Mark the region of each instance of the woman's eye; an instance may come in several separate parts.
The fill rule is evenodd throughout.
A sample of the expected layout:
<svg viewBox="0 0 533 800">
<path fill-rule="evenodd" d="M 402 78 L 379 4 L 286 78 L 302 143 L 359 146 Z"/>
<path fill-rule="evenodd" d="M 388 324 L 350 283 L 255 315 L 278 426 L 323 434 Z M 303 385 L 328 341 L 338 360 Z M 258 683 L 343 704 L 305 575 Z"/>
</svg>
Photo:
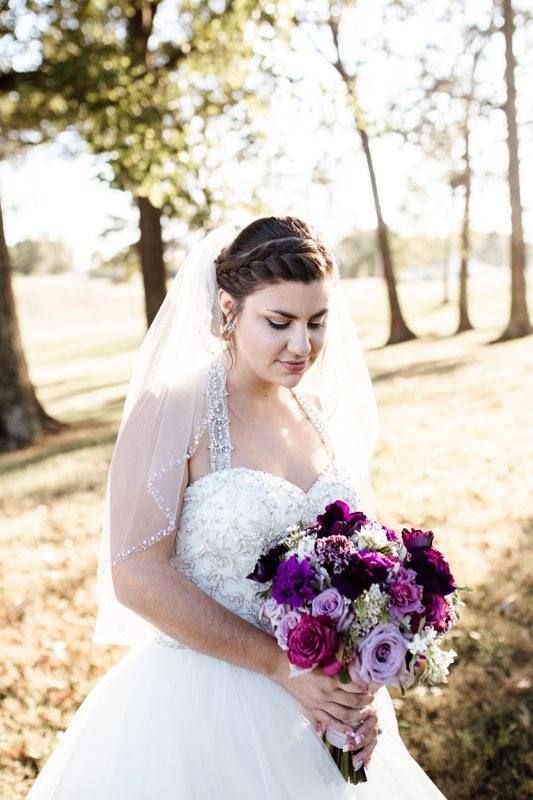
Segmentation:
<svg viewBox="0 0 533 800">
<path fill-rule="evenodd" d="M 287 328 L 290 323 L 289 322 L 285 323 L 275 323 L 270 320 L 267 320 L 269 324 L 272 328 L 279 329 L 283 329 Z M 317 329 L 324 326 L 325 323 L 308 323 L 308 326 L 313 329 Z"/>
</svg>

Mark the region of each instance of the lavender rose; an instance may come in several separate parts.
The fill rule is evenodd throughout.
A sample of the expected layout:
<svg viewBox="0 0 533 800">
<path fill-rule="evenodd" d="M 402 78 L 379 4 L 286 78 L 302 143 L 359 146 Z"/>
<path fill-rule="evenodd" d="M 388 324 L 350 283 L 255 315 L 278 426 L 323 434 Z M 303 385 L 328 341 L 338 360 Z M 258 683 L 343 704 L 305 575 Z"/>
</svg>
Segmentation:
<svg viewBox="0 0 533 800">
<path fill-rule="evenodd" d="M 417 573 L 413 570 L 400 567 L 397 573 L 388 583 L 388 591 L 390 598 L 390 612 L 393 619 L 398 619 L 409 613 L 425 611 L 422 602 L 423 587 L 416 583 Z"/>
<path fill-rule="evenodd" d="M 336 625 L 337 631 L 342 632 L 347 630 L 354 618 L 354 615 L 338 590 L 332 587 L 324 590 L 320 594 L 316 596 L 312 602 L 311 609 L 312 616 L 327 615 Z"/>
<path fill-rule="evenodd" d="M 294 610 L 290 610 L 281 619 L 276 630 L 276 638 L 280 647 L 284 650 L 288 650 L 288 638 L 290 631 L 296 627 L 301 618 L 301 613 Z"/>
<path fill-rule="evenodd" d="M 357 655 L 348 668 L 353 680 L 356 675 L 370 684 L 384 684 L 400 686 L 400 682 L 406 680 L 409 674 L 406 667 L 405 659 L 407 651 L 406 642 L 396 626 L 390 623 L 383 623 L 376 626 L 359 644 Z"/>
<path fill-rule="evenodd" d="M 307 559 L 299 560 L 297 556 L 292 556 L 280 564 L 272 584 L 272 595 L 278 603 L 287 604 L 292 607 L 299 607 L 307 600 L 312 600 L 318 592 L 312 583 L 317 575 Z"/>
<path fill-rule="evenodd" d="M 310 668 L 321 665 L 326 667 L 336 661 L 335 654 L 337 643 L 337 634 L 333 622 L 326 616 L 314 617 L 308 614 L 302 614 L 301 618 L 296 626 L 289 632 L 287 641 L 288 647 L 288 658 L 291 663 L 301 668 Z"/>
<path fill-rule="evenodd" d="M 270 597 L 262 601 L 259 611 L 259 618 L 261 621 L 264 617 L 269 620 L 273 626 L 278 624 L 287 612 L 287 607 L 278 603 L 274 598 Z"/>
</svg>

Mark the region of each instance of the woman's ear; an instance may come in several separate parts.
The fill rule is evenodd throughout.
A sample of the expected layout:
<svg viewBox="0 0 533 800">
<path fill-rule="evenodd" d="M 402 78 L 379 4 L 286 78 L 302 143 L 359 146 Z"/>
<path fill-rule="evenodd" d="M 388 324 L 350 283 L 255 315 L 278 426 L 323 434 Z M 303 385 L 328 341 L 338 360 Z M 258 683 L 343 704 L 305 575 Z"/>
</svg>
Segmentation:
<svg viewBox="0 0 533 800">
<path fill-rule="evenodd" d="M 235 304 L 235 300 L 228 292 L 219 287 L 217 296 L 220 308 L 226 318 L 231 312 Z"/>
</svg>

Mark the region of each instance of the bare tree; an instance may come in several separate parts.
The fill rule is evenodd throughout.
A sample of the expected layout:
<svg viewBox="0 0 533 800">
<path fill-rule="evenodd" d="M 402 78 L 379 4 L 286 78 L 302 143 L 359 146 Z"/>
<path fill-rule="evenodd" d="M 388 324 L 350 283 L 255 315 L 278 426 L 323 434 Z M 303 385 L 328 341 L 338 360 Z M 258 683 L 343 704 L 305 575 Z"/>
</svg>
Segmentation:
<svg viewBox="0 0 533 800">
<path fill-rule="evenodd" d="M 513 50 L 513 40 L 515 28 L 514 12 L 511 0 L 500 0 L 503 17 L 502 29 L 505 39 L 505 77 L 507 94 L 504 106 L 507 123 L 508 177 L 511 211 L 511 245 L 510 256 L 511 278 L 511 304 L 509 321 L 506 328 L 496 341 L 503 341 L 528 335 L 533 332 L 528 312 L 526 288 L 526 253 L 523 233 L 522 210 L 519 165 L 519 150 L 516 108 L 516 91 L 515 80 L 516 60 Z"/>
<path fill-rule="evenodd" d="M 343 84 L 356 129 L 363 151 L 370 181 L 373 201 L 377 222 L 377 243 L 387 290 L 390 316 L 389 334 L 386 345 L 395 344 L 416 338 L 416 334 L 408 327 L 403 315 L 398 294 L 388 226 L 384 219 L 371 147 L 367 120 L 358 94 L 358 66 L 351 70 L 341 56 L 340 27 L 342 19 L 342 5 L 329 0 L 327 15 L 321 19 L 312 18 L 307 14 L 297 14 L 294 19 L 295 23 L 305 32 L 315 48 L 336 71 Z M 329 30 L 333 46 L 333 59 L 329 56 L 317 42 L 316 38 L 309 34 L 309 28 Z"/>
</svg>

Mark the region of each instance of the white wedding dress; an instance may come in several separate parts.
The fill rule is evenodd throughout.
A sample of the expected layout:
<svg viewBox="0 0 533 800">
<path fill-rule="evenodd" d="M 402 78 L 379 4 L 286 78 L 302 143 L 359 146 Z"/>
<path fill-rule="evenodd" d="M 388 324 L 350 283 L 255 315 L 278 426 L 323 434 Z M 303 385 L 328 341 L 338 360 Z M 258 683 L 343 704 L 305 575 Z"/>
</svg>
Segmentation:
<svg viewBox="0 0 533 800">
<path fill-rule="evenodd" d="M 411 756 L 400 739 L 393 704 L 386 688 L 379 689 L 375 701 L 382 731 L 367 771 L 368 783 L 355 786 L 346 784 L 322 740 L 291 693 L 261 674 L 188 648 L 154 629 L 153 638 L 134 646 L 96 684 L 77 711 L 30 790 L 28 800 L 342 800 L 441 800 L 445 798 Z M 294 389 L 295 396 L 318 429 L 330 454 L 330 462 L 307 492 L 287 480 L 265 471 L 230 464 L 231 451 L 224 385 L 218 379 L 209 383 L 221 414 L 210 421 L 208 431 L 213 443 L 216 424 L 217 468 L 186 487 L 177 535 L 173 565 L 230 610 L 258 626 L 258 584 L 247 579 L 259 556 L 290 525 L 301 519 L 310 524 L 328 503 L 341 498 L 356 509 L 359 497 L 350 477 L 333 456 L 321 418 L 310 401 Z"/>
</svg>

